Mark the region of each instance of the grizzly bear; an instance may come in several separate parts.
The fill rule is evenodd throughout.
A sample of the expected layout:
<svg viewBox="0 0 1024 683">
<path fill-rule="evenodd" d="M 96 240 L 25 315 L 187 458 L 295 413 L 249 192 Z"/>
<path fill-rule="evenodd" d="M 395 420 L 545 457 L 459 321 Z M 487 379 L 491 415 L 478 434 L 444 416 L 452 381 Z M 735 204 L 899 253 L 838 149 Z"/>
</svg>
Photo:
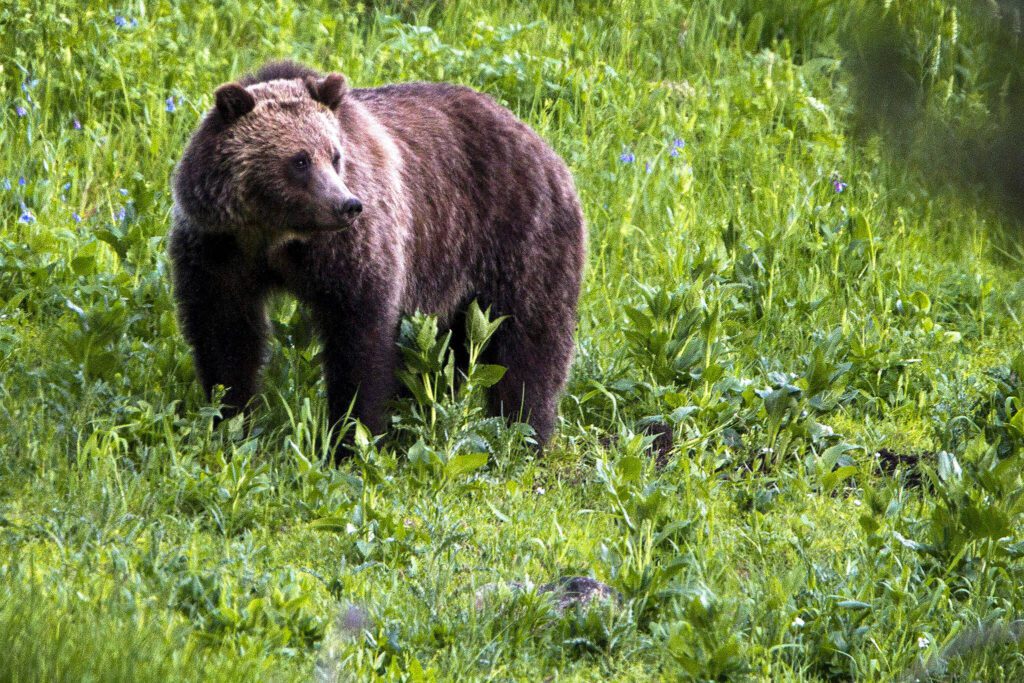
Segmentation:
<svg viewBox="0 0 1024 683">
<path fill-rule="evenodd" d="M 175 296 L 183 332 L 192 348 L 198 376 L 208 397 L 216 385 L 226 386 L 224 417 L 245 409 L 257 389 L 269 331 L 266 301 L 274 290 L 285 290 L 309 307 L 320 338 L 330 420 L 337 424 L 349 411 L 376 434 L 385 429 L 387 402 L 396 394 L 397 338 L 401 316 L 418 311 L 433 314 L 457 336 L 459 316 L 473 299 L 507 317 L 489 344 L 486 361 L 508 369 L 488 395 L 491 413 L 530 422 L 541 445 L 553 434 L 558 400 L 571 360 L 585 245 L 584 219 L 571 176 L 561 158 L 533 131 L 489 97 L 468 88 L 442 83 L 412 83 L 351 90 L 341 74 L 323 75 L 296 63 L 278 62 L 216 90 L 215 104 L 191 139 L 175 173 L 173 221 L 169 242 Z"/>
</svg>

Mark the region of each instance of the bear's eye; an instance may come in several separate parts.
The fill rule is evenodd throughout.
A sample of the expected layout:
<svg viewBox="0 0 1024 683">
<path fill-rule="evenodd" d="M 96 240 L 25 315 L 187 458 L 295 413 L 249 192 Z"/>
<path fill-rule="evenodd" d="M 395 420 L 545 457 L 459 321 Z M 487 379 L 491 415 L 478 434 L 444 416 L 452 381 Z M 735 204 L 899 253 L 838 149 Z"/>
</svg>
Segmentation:
<svg viewBox="0 0 1024 683">
<path fill-rule="evenodd" d="M 293 158 L 291 162 L 293 167 L 298 171 L 303 172 L 307 170 L 310 166 L 310 160 L 309 155 L 305 153 L 301 153 Z"/>
<path fill-rule="evenodd" d="M 334 151 L 332 158 L 332 164 L 336 170 L 339 170 L 340 166 L 341 155 L 338 151 Z"/>
</svg>

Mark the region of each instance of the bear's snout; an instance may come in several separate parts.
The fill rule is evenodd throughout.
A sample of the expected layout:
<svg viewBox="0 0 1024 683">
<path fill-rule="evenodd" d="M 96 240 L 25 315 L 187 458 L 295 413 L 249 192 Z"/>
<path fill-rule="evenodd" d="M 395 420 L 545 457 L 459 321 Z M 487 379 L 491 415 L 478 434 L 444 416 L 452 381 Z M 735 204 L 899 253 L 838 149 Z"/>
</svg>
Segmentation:
<svg viewBox="0 0 1024 683">
<path fill-rule="evenodd" d="M 353 219 L 361 213 L 363 209 L 361 201 L 355 197 L 349 197 L 342 202 L 339 208 L 340 211 L 343 216 L 349 219 Z"/>
<path fill-rule="evenodd" d="M 351 195 L 347 195 L 332 202 L 330 209 L 334 223 L 340 226 L 350 225 L 354 220 L 362 211 L 363 207 L 361 201 L 356 197 Z"/>
<path fill-rule="evenodd" d="M 314 184 L 311 190 L 312 200 L 311 204 L 315 211 L 314 223 L 318 229 L 339 229 L 349 226 L 362 211 L 363 207 L 362 201 L 356 196 L 352 194 L 337 175 L 332 170 L 318 175 L 314 180 Z"/>
</svg>

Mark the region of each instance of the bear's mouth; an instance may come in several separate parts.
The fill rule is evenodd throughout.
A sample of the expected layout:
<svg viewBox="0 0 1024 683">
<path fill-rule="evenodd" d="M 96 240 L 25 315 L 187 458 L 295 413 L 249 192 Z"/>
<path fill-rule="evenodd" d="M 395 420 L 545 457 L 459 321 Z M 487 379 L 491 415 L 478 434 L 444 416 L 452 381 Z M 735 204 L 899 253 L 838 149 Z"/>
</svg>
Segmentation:
<svg viewBox="0 0 1024 683">
<path fill-rule="evenodd" d="M 311 234 L 320 233 L 341 232 L 353 227 L 354 220 L 339 221 L 335 220 L 330 222 L 312 221 L 303 225 L 296 232 Z"/>
<path fill-rule="evenodd" d="M 316 233 L 343 231 L 352 227 L 359 217 L 359 213 L 348 213 L 338 210 L 321 210 L 306 216 L 307 220 L 300 221 L 305 232 Z"/>
<path fill-rule="evenodd" d="M 303 235 L 307 235 L 324 233 L 339 232 L 346 230 L 352 227 L 354 220 L 346 219 L 333 216 L 328 217 L 324 216 L 296 216 L 296 220 L 288 221 L 288 231 Z"/>
</svg>

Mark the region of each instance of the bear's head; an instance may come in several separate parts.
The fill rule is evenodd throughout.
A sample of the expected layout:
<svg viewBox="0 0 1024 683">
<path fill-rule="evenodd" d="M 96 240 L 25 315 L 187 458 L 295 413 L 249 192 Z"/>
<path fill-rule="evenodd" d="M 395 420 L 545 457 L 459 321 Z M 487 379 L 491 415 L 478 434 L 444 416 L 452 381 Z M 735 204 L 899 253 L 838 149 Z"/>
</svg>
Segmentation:
<svg viewBox="0 0 1024 683">
<path fill-rule="evenodd" d="M 348 92 L 345 78 L 338 73 L 323 77 L 308 75 L 303 78 L 277 79 L 245 85 L 237 82 L 221 85 L 215 92 L 215 108 L 209 112 L 190 142 L 175 174 L 176 209 L 203 230 L 235 233 L 242 241 L 261 242 L 285 235 L 297 235 L 348 228 L 363 209 L 361 202 L 345 184 L 344 132 L 338 120 Z"/>
</svg>

